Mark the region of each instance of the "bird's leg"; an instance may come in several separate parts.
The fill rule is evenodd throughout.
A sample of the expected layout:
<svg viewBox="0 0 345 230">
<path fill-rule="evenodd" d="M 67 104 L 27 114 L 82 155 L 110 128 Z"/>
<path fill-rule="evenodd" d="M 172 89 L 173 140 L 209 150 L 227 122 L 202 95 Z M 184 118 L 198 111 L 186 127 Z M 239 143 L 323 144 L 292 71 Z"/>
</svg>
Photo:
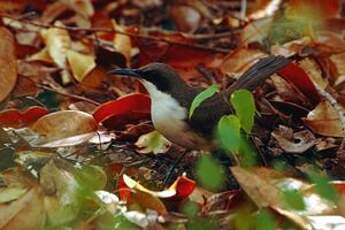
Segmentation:
<svg viewBox="0 0 345 230">
<path fill-rule="evenodd" d="M 163 181 L 164 185 L 165 185 L 169 184 L 173 173 L 178 164 L 180 163 L 187 154 L 188 152 L 186 149 L 177 159 L 169 169 Z"/>
</svg>

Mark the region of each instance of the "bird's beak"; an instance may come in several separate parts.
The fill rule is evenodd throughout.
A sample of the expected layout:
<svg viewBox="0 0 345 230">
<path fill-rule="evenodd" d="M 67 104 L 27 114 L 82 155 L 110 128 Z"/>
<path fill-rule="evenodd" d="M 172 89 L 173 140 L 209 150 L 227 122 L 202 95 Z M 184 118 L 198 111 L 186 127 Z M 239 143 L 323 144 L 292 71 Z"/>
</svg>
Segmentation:
<svg viewBox="0 0 345 230">
<path fill-rule="evenodd" d="M 141 74 L 140 76 L 139 71 L 138 69 L 122 68 L 118 68 L 120 69 L 114 69 L 109 71 L 108 74 L 114 74 L 119 75 L 130 76 L 138 78 L 141 78 Z"/>
</svg>

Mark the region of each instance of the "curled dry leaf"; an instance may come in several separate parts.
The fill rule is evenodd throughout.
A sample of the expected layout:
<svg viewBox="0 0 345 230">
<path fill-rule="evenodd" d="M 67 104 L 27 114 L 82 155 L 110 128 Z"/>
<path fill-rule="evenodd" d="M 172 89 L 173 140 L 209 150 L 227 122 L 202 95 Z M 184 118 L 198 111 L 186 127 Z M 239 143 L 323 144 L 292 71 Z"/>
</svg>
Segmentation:
<svg viewBox="0 0 345 230">
<path fill-rule="evenodd" d="M 322 101 L 314 110 L 312 110 L 304 120 L 304 123 L 312 130 L 316 133 L 324 136 L 339 137 L 345 137 L 345 133 L 344 128 L 341 121 L 338 113 L 335 109 L 330 103 L 326 101 Z"/>
<path fill-rule="evenodd" d="M 4 27 L 0 27 L 0 103 L 8 96 L 15 86 L 17 78 L 16 65 L 14 38 L 11 32 Z"/>
<path fill-rule="evenodd" d="M 119 189 L 119 193 L 121 200 L 133 201 L 131 199 L 138 201 L 138 197 L 134 196 L 140 192 L 146 194 L 139 197 L 140 198 L 150 196 L 157 198 L 167 199 L 177 201 L 183 200 L 187 198 L 191 195 L 194 190 L 196 186 L 196 182 L 190 179 L 185 176 L 179 176 L 176 180 L 168 189 L 161 191 L 153 191 L 148 189 L 143 186 L 138 182 L 132 179 L 125 174 L 119 178 L 119 184 L 118 182 Z M 155 209 L 160 213 L 160 210 Z"/>
<path fill-rule="evenodd" d="M 33 124 L 32 129 L 39 134 L 44 138 L 44 142 L 49 142 L 65 138 L 83 134 L 89 133 L 97 130 L 97 124 L 94 118 L 90 115 L 86 113 L 80 111 L 70 110 L 60 111 L 53 113 L 47 115 L 42 117 Z"/>
<path fill-rule="evenodd" d="M 279 127 L 279 128 L 275 130 L 272 132 L 272 136 L 278 141 L 278 143 L 283 150 L 290 153 L 303 153 L 316 144 L 316 140 L 314 135 L 308 130 L 301 131 L 295 133 L 290 129 L 290 131 L 285 129 L 289 129 L 288 127 Z"/>
<path fill-rule="evenodd" d="M 24 111 L 20 111 L 15 109 L 11 109 L 5 110 L 0 112 L 0 127 L 17 127 L 25 125 L 28 125 L 37 120 L 41 117 L 49 113 L 49 112 L 46 108 L 37 106 L 34 106 L 29 108 Z"/>
<path fill-rule="evenodd" d="M 151 100 L 147 95 L 138 93 L 131 94 L 121 97 L 116 100 L 110 101 L 103 104 L 98 107 L 93 114 L 94 117 L 97 123 L 102 123 L 106 128 L 111 129 L 115 129 L 122 128 L 123 126 L 132 122 L 144 119 L 149 119 L 150 115 L 151 105 Z"/>
<path fill-rule="evenodd" d="M 169 149 L 171 145 L 170 141 L 169 141 L 157 131 L 153 131 L 151 132 L 143 135 L 139 137 L 138 141 L 134 144 L 139 148 L 138 152 L 146 154 L 147 153 L 159 154 L 160 153 L 166 153 Z"/>
<path fill-rule="evenodd" d="M 73 75 L 77 81 L 81 82 L 96 66 L 95 59 L 95 57 L 91 55 L 82 54 L 72 50 L 68 50 L 67 53 L 67 59 L 72 71 Z"/>
</svg>

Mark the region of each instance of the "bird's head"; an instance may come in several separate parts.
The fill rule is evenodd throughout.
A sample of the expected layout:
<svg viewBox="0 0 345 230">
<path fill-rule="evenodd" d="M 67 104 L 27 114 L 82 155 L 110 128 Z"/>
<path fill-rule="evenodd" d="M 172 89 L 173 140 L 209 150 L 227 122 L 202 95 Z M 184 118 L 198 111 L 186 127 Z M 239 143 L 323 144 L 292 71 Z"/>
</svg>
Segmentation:
<svg viewBox="0 0 345 230">
<path fill-rule="evenodd" d="M 170 66 L 166 64 L 162 63 L 151 63 L 147 65 L 137 69 L 125 68 L 120 68 L 109 71 L 109 74 L 121 75 L 128 76 L 132 77 L 141 81 L 150 94 L 155 90 L 158 90 L 164 93 L 170 94 L 174 87 L 178 87 L 186 84 L 179 76 L 177 72 Z"/>
</svg>

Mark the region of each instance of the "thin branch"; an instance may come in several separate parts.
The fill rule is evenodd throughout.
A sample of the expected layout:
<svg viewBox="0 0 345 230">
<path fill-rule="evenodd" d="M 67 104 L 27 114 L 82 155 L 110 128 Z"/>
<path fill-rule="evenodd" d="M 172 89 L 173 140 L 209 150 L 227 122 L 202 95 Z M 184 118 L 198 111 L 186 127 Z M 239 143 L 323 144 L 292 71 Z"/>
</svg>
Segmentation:
<svg viewBox="0 0 345 230">
<path fill-rule="evenodd" d="M 231 50 L 214 47 L 209 47 L 204 45 L 192 43 L 188 43 L 179 41 L 174 41 L 167 38 L 154 36 L 150 35 L 127 32 L 122 31 L 114 29 L 106 28 L 84 28 L 69 26 L 62 26 L 47 24 L 31 21 L 24 19 L 15 17 L 11 15 L 4 14 L 0 14 L 0 17 L 6 18 L 39 27 L 44 28 L 55 28 L 62 29 L 74 32 L 84 31 L 85 32 L 90 32 L 94 33 L 99 32 L 115 33 L 122 34 L 127 36 L 139 38 L 143 39 L 147 39 L 159 42 L 164 42 L 170 44 L 177 45 L 194 48 L 213 52 L 224 53 L 228 53 Z M 222 37 L 223 36 L 225 37 L 231 35 L 227 32 L 219 35 L 195 35 L 192 37 L 189 35 L 185 36 L 190 38 L 207 39 L 219 38 L 218 36 Z"/>
<path fill-rule="evenodd" d="M 63 96 L 75 99 L 82 101 L 84 101 L 95 105 L 98 106 L 100 105 L 100 103 L 91 99 L 85 97 L 72 94 L 65 92 L 59 91 L 61 90 L 54 89 L 44 85 L 38 84 L 37 87 L 42 89 L 56 93 Z"/>
</svg>

